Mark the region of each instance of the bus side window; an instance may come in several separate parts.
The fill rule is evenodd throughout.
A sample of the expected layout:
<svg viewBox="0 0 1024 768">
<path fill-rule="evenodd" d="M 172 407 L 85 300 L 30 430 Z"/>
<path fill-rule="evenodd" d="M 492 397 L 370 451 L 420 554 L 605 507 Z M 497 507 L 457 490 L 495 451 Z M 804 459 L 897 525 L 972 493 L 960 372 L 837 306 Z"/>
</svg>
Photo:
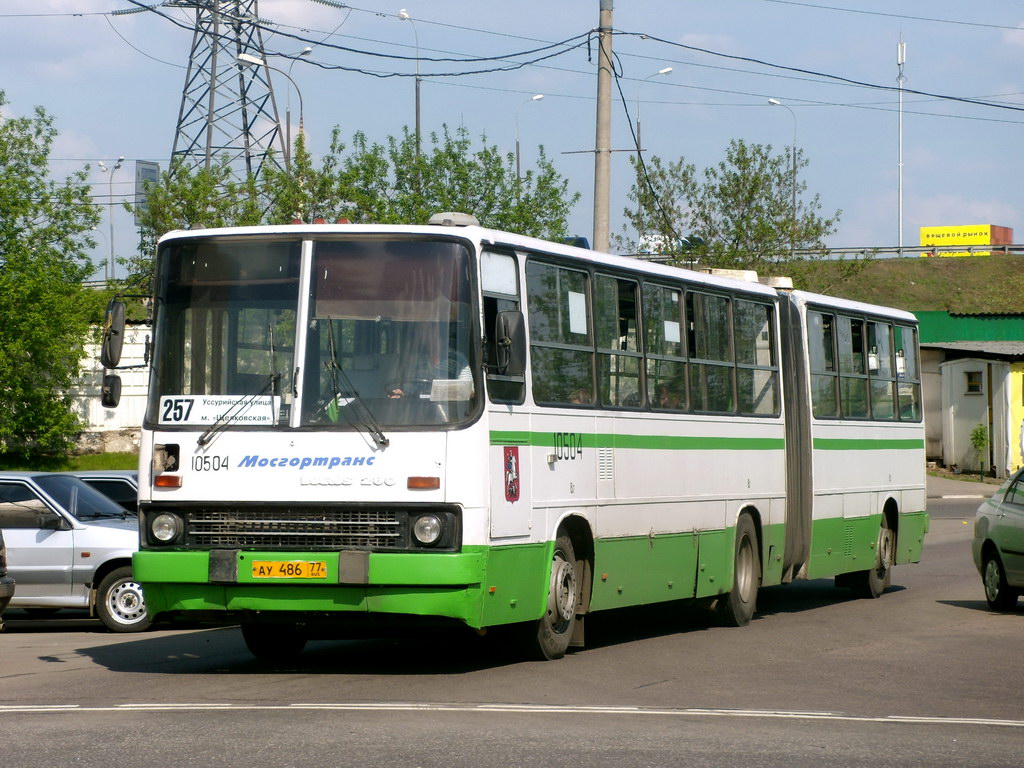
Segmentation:
<svg viewBox="0 0 1024 768">
<path fill-rule="evenodd" d="M 686 366 L 681 329 L 682 293 L 676 289 L 645 283 L 643 287 L 643 317 L 646 364 L 647 398 L 651 408 L 669 410 L 683 410 L 687 408 L 686 380 Z"/>
<path fill-rule="evenodd" d="M 916 328 L 897 326 L 895 338 L 898 412 L 901 421 L 921 421 L 921 395 L 920 372 L 918 366 L 918 349 Z"/>
<path fill-rule="evenodd" d="M 727 297 L 689 292 L 687 296 L 687 318 L 690 328 L 692 344 L 688 351 L 690 359 L 690 392 L 692 408 L 698 411 L 723 412 L 730 413 L 735 411 L 734 383 L 734 355 L 731 341 L 730 302 Z"/>
<path fill-rule="evenodd" d="M 864 419 L 869 417 L 868 406 L 864 321 L 846 316 L 838 316 L 838 339 L 840 378 L 840 398 L 843 418 L 853 418 Z"/>
<path fill-rule="evenodd" d="M 894 393 L 895 377 L 892 343 L 892 325 L 881 322 L 868 322 L 868 340 L 871 405 L 872 418 L 878 420 L 895 420 L 895 397 Z"/>
<path fill-rule="evenodd" d="M 812 412 L 816 418 L 835 418 L 840 416 L 838 390 L 838 374 L 835 357 L 835 316 L 809 310 L 807 314 L 808 342 Z"/>
<path fill-rule="evenodd" d="M 637 283 L 599 274 L 595 279 L 595 332 L 596 336 L 599 396 L 602 404 L 615 407 L 641 407 L 641 399 L 640 376 L 641 360 L 637 320 Z"/>
<path fill-rule="evenodd" d="M 484 360 L 487 377 L 487 389 L 491 401 L 498 403 L 521 404 L 525 401 L 525 383 L 502 376 L 498 369 L 495 330 L 498 313 L 506 311 L 518 311 L 520 307 L 518 271 L 515 255 L 484 250 L 481 257 L 481 284 L 483 295 L 484 327 Z"/>
<path fill-rule="evenodd" d="M 531 366 L 534 400 L 538 403 L 580 405 L 594 404 L 593 367 L 594 350 L 590 327 L 589 282 L 587 273 L 530 260 L 526 267 L 528 312 L 531 349 Z"/>
<path fill-rule="evenodd" d="M 740 413 L 751 415 L 774 416 L 779 413 L 778 384 L 778 369 L 774 354 L 775 338 L 772 305 L 736 299 L 733 303 L 734 338 L 737 367 L 737 392 Z"/>
</svg>

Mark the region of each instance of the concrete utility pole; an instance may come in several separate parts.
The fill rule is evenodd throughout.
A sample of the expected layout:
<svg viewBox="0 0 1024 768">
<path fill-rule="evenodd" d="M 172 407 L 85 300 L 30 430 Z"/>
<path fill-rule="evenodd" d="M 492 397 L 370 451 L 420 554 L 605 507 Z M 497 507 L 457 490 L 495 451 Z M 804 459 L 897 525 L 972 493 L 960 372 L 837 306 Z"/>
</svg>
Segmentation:
<svg viewBox="0 0 1024 768">
<path fill-rule="evenodd" d="M 597 109 L 595 153 L 595 181 L 594 198 L 593 249 L 607 252 L 610 244 L 610 180 L 611 158 L 611 89 L 612 67 L 612 28 L 613 0 L 600 0 Z"/>
</svg>

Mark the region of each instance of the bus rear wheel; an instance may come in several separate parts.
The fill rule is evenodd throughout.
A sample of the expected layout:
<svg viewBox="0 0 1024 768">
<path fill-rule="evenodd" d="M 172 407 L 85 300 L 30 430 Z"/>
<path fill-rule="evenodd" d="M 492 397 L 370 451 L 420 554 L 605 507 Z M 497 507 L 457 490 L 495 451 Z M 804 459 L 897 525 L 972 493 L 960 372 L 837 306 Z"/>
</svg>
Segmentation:
<svg viewBox="0 0 1024 768">
<path fill-rule="evenodd" d="M 874 599 L 880 597 L 891 584 L 891 574 L 895 553 L 895 535 L 893 530 L 889 525 L 888 519 L 883 514 L 877 541 L 874 566 L 867 570 L 850 574 L 848 583 L 856 597 L 867 599 Z"/>
<path fill-rule="evenodd" d="M 542 660 L 555 660 L 563 657 L 569 646 L 573 631 L 577 608 L 580 603 L 580 592 L 582 580 L 581 565 L 576 559 L 572 542 L 566 534 L 560 533 L 556 539 L 551 566 L 551 572 L 545 614 L 537 621 L 532 645 L 537 657 Z"/>
<path fill-rule="evenodd" d="M 753 521 L 748 514 L 741 514 L 737 522 L 734 558 L 733 584 L 731 591 L 717 602 L 719 615 L 724 624 L 738 627 L 748 625 L 753 616 L 756 608 L 756 600 L 760 579 L 760 561 L 756 531 Z"/>
<path fill-rule="evenodd" d="M 290 661 L 299 655 L 307 645 L 308 637 L 294 624 L 258 623 L 250 622 L 241 625 L 244 642 L 252 655 L 261 661 L 272 663 Z"/>
</svg>

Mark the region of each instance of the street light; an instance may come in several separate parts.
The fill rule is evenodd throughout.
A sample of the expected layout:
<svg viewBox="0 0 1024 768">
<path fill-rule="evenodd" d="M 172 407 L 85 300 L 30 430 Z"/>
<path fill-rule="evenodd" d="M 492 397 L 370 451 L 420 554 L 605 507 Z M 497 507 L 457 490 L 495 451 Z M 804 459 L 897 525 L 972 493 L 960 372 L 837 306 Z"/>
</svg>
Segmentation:
<svg viewBox="0 0 1024 768">
<path fill-rule="evenodd" d="M 418 39 L 418 34 L 415 23 L 406 9 L 401 9 L 398 15 L 399 19 L 405 21 L 409 21 L 412 26 L 414 34 L 416 57 L 415 98 L 415 125 L 416 155 L 418 160 L 420 154 L 421 138 L 421 98 L 420 55 Z"/>
<path fill-rule="evenodd" d="M 290 166 L 292 140 L 291 142 L 291 125 L 290 98 L 291 88 L 287 90 L 286 105 L 286 144 L 288 151 L 286 162 Z M 291 76 L 291 70 L 298 58 L 308 56 L 312 53 L 312 46 L 306 46 L 298 54 L 296 58 L 292 58 L 286 73 L 285 73 L 290 83 L 294 85 L 294 81 Z M 298 88 L 295 87 L 300 99 L 300 114 L 299 133 L 303 134 L 303 121 L 302 98 Z"/>
<path fill-rule="evenodd" d="M 108 281 L 114 279 L 114 262 L 113 217 L 114 206 L 112 189 L 114 173 L 121 167 L 125 157 L 119 156 L 114 165 L 108 169 L 106 165 L 101 161 L 97 162 L 102 173 L 108 173 L 108 210 L 109 232 L 109 262 L 106 266 L 105 271 L 105 279 Z"/>
<path fill-rule="evenodd" d="M 797 186 L 797 179 L 796 128 L 797 126 L 795 114 L 792 109 L 777 99 L 769 97 L 768 102 L 770 105 L 783 107 L 790 113 L 793 121 L 792 158 L 791 178 L 792 210 L 792 217 L 790 237 L 790 259 L 794 259 L 795 247 L 795 241 L 797 221 L 797 200 L 796 196 Z"/>
<path fill-rule="evenodd" d="M 303 98 L 301 90 L 288 72 L 270 65 L 263 59 L 247 53 L 241 53 L 236 56 L 236 61 L 244 65 L 252 65 L 265 67 L 266 69 L 276 71 L 286 77 L 295 89 L 300 101 L 300 108 L 299 131 L 303 134 L 304 126 L 304 109 Z M 286 132 L 285 159 L 286 167 L 290 168 L 291 154 L 290 119 L 290 102 L 286 110 L 287 127 Z M 313 49 L 308 47 L 298 55 L 305 55 Z"/>
<path fill-rule="evenodd" d="M 642 147 L 641 139 L 640 96 L 643 85 L 649 80 L 654 77 L 668 75 L 673 71 L 673 67 L 665 67 L 656 72 L 649 75 L 643 79 L 637 89 L 636 102 L 636 140 L 638 157 Z"/>
<path fill-rule="evenodd" d="M 517 108 L 515 115 L 515 126 L 516 130 L 515 147 L 517 181 L 519 181 L 521 176 L 520 171 L 520 146 L 519 123 L 519 111 L 525 104 L 536 101 L 540 101 L 544 98 L 544 94 L 536 94 L 522 102 Z"/>
<path fill-rule="evenodd" d="M 637 152 L 637 171 L 639 172 L 642 147 L 640 107 L 641 103 L 640 95 L 644 84 L 653 77 L 668 75 L 673 71 L 673 67 L 665 67 L 645 77 L 641 82 L 637 89 L 636 100 L 636 133 L 635 137 Z M 637 201 L 637 221 L 638 251 L 639 249 L 639 241 L 643 236 L 643 225 L 642 221 L 643 209 L 642 196 L 638 188 Z"/>
</svg>

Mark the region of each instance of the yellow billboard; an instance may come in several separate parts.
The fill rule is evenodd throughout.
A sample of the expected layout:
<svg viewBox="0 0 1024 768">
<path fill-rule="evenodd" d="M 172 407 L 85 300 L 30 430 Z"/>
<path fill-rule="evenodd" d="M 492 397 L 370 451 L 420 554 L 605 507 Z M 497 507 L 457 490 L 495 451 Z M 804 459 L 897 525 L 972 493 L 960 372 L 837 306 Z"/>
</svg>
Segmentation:
<svg viewBox="0 0 1024 768">
<path fill-rule="evenodd" d="M 955 226 L 933 226 L 920 228 L 920 243 L 921 247 L 936 246 L 947 248 L 954 246 L 1002 245 L 1012 243 L 1013 230 L 1007 227 L 992 225 L 957 225 Z M 992 251 L 953 251 L 936 249 L 930 252 L 923 252 L 922 256 L 962 257 L 969 256 L 988 256 Z"/>
</svg>

